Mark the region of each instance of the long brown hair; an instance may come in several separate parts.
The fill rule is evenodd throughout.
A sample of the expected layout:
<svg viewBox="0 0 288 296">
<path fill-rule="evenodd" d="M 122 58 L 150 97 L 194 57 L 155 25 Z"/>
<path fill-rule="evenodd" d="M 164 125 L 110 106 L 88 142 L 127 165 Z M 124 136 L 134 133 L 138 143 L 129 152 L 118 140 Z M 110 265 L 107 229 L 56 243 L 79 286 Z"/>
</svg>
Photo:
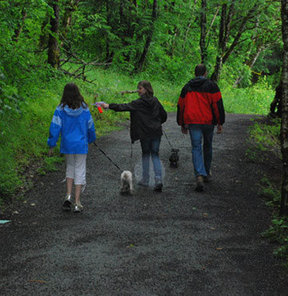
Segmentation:
<svg viewBox="0 0 288 296">
<path fill-rule="evenodd" d="M 65 85 L 62 97 L 60 104 L 62 104 L 64 108 L 67 105 L 69 108 L 74 109 L 80 108 L 80 106 L 84 107 L 85 109 L 87 106 L 87 105 L 84 100 L 84 99 L 79 90 L 79 89 L 76 84 L 72 83 L 69 83 Z"/>
<path fill-rule="evenodd" d="M 153 97 L 154 93 L 152 86 L 150 82 L 146 80 L 141 81 L 139 82 L 137 87 L 141 86 L 145 89 L 147 94 L 149 97 Z"/>
</svg>

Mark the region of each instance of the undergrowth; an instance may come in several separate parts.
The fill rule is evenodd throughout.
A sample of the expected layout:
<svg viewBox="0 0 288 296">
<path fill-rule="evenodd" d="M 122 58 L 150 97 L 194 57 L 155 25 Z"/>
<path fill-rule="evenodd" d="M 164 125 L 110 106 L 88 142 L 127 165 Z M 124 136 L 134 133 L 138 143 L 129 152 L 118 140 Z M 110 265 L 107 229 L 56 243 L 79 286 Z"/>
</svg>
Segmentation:
<svg viewBox="0 0 288 296">
<path fill-rule="evenodd" d="M 277 244 L 277 246 L 274 251 L 274 255 L 284 260 L 286 266 L 288 269 L 288 217 L 284 217 L 279 215 L 281 196 L 280 186 L 271 180 L 271 176 L 264 176 L 259 184 L 262 197 L 264 197 L 266 201 L 266 205 L 272 209 L 272 218 L 271 225 L 267 230 L 262 233 L 262 236 Z M 271 153 L 275 156 L 279 158 L 281 157 L 280 152 L 280 144 L 279 139 L 281 119 L 269 119 L 265 121 L 256 121 L 250 130 L 250 136 L 253 146 L 246 154 L 248 158 L 253 161 L 259 161 L 263 162 L 268 161 L 271 157 Z"/>
<path fill-rule="evenodd" d="M 11 86 L 8 78 L 0 83 L 0 97 L 2 106 L 0 114 L 0 207 L 3 200 L 13 198 L 16 194 L 21 197 L 21 191 L 25 192 L 25 187 L 30 186 L 26 181 L 25 176 L 31 167 L 31 163 L 37 163 L 37 173 L 42 174 L 54 169 L 52 165 L 60 160 L 56 158 L 47 159 L 47 140 L 50 122 L 56 107 L 60 101 L 65 84 L 69 82 L 75 82 L 78 86 L 88 105 L 97 101 L 104 101 L 108 103 L 126 103 L 139 97 L 134 93 L 121 94 L 122 91 L 136 90 L 138 82 L 145 79 L 151 81 L 155 94 L 168 112 L 176 112 L 178 98 L 182 87 L 188 81 L 180 81 L 176 84 L 155 77 L 150 79 L 147 73 L 138 74 L 134 76 L 130 76 L 108 70 L 91 68 L 87 70 L 87 80 L 94 82 L 90 83 L 80 80 L 72 79 L 59 72 L 43 66 L 34 72 L 29 72 L 21 81 L 17 81 L 17 86 Z M 272 100 L 271 89 L 257 86 L 246 89 L 234 89 L 222 79 L 220 86 L 223 95 L 224 105 L 228 112 L 241 113 L 259 113 L 263 114 L 267 111 L 262 107 L 257 110 L 256 106 L 268 105 L 268 100 Z M 100 114 L 95 107 L 90 107 L 94 119 L 97 137 L 104 135 L 120 127 L 123 121 L 129 120 L 129 112 L 116 112 L 106 111 Z M 76 66 L 70 65 L 70 71 L 72 67 Z"/>
</svg>

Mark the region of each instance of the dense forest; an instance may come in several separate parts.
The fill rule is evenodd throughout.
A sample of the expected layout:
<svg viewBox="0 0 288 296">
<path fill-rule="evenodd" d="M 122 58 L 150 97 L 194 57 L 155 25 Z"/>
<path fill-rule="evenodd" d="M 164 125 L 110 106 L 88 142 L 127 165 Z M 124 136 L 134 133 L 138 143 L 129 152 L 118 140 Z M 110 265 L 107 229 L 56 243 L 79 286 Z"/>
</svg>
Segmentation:
<svg viewBox="0 0 288 296">
<path fill-rule="evenodd" d="M 47 97 L 58 96 L 63 83 L 69 79 L 80 81 L 86 85 L 86 96 L 91 97 L 96 87 L 101 94 L 102 85 L 96 73 L 116 73 L 110 81 L 106 81 L 105 92 L 109 92 L 119 81 L 113 81 L 117 76 L 130 77 L 133 84 L 140 76 L 155 81 L 173 95 L 164 102 L 170 111 L 174 109 L 177 98 L 176 93 L 170 89 L 177 89 L 192 76 L 194 65 L 202 62 L 208 66 L 210 78 L 220 83 L 224 92 L 229 86 L 231 95 L 251 98 L 250 102 L 241 101 L 243 108 L 249 112 L 249 107 L 257 95 L 250 88 L 258 84 L 257 92 L 259 96 L 254 113 L 263 113 L 270 108 L 267 102 L 273 99 L 271 95 L 281 79 L 284 50 L 281 27 L 285 16 L 284 9 L 288 1 L 282 1 L 282 19 L 281 15 L 281 1 L 261 0 L 225 0 L 221 1 L 207 0 L 160 1 L 154 0 L 101 0 L 97 1 L 83 0 L 5 0 L 0 2 L 0 26 L 1 30 L 0 55 L 0 99 L 2 166 L 1 196 L 10 196 L 21 184 L 18 175 L 34 156 L 41 156 L 45 148 L 43 132 L 47 127 L 53 106 L 47 108 Z M 42 127 L 37 135 L 33 134 L 35 141 L 34 145 L 44 147 L 39 151 L 35 151 L 21 140 L 14 130 L 22 131 L 29 140 L 26 129 L 40 122 Z M 237 112 L 236 104 L 230 108 L 227 102 L 227 112 Z M 46 110 L 39 116 L 35 110 L 45 106 Z M 133 88 L 129 82 L 121 88 Z"/>
<path fill-rule="evenodd" d="M 283 49 L 281 31 L 280 1 L 253 1 L 241 0 L 221 1 L 205 0 L 169 1 L 127 0 L 123 1 L 109 0 L 90 1 L 66 0 L 39 1 L 35 0 L 16 0 L 12 1 L 1 1 L 1 54 L 0 58 L 2 80 L 1 85 L 4 95 L 12 92 L 6 89 L 14 86 L 14 95 L 21 94 L 23 83 L 33 73 L 41 71 L 48 64 L 69 75 L 85 79 L 89 66 L 109 68 L 132 75 L 144 71 L 149 75 L 174 82 L 182 81 L 191 76 L 191 66 L 202 61 L 208 65 L 210 75 L 214 80 L 227 79 L 235 86 L 246 87 L 263 75 L 268 75 L 273 86 L 278 83 L 281 71 Z"/>
<path fill-rule="evenodd" d="M 54 164 L 62 159 L 56 156 L 48 159 L 46 143 L 49 125 L 54 108 L 58 103 L 65 83 L 72 80 L 80 86 L 87 102 L 95 101 L 95 97 L 118 100 L 120 91 L 134 90 L 138 80 L 149 79 L 167 111 L 175 111 L 180 88 L 193 76 L 194 65 L 204 62 L 209 70 L 209 77 L 218 83 L 223 94 L 226 112 L 263 114 L 267 115 L 277 87 L 281 86 L 282 112 L 278 121 L 274 122 L 277 131 L 274 145 L 281 146 L 283 163 L 283 178 L 282 187 L 278 192 L 278 208 L 281 215 L 287 214 L 288 204 L 288 62 L 288 0 L 179 0 L 132 0 L 1 0 L 0 6 L 0 206 L 24 192 L 32 185 L 34 174 L 43 174 L 55 168 Z M 104 114 L 101 118 L 95 112 L 97 135 L 105 134 L 126 116 Z M 274 225 L 283 237 L 281 243 L 287 242 L 287 219 L 277 219 Z M 268 135 L 266 128 L 263 138 Z M 288 253 L 287 245 L 284 254 Z"/>
</svg>

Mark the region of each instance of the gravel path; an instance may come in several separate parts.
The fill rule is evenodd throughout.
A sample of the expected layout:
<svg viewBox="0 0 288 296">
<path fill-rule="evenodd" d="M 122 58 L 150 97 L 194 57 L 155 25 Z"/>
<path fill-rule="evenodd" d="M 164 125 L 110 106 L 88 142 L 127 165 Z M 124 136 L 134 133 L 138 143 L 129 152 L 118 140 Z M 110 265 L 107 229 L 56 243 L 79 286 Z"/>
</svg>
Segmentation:
<svg viewBox="0 0 288 296">
<path fill-rule="evenodd" d="M 169 114 L 168 122 L 163 126 L 172 145 L 180 150 L 180 166 L 176 169 L 170 168 L 168 160 L 171 148 L 166 138 L 162 136 L 161 159 L 165 168 L 164 190 L 161 194 L 153 193 L 152 189 L 143 189 L 135 186 L 135 196 L 119 196 L 120 173 L 95 146 L 90 146 L 88 159 L 87 178 L 88 185 L 82 197 L 85 210 L 82 214 L 64 213 L 60 210 L 66 186 L 61 182 L 64 175 L 64 164 L 60 166 L 60 171 L 38 178 L 38 185 L 26 194 L 25 200 L 13 215 L 2 214 L 1 219 L 8 218 L 11 222 L 0 226 L 1 265 L 0 270 L 0 295 L 44 295 L 155 296 L 193 295 L 288 296 L 288 272 L 272 254 L 274 245 L 261 237 L 261 233 L 269 227 L 271 213 L 257 191 L 257 185 L 265 170 L 271 174 L 280 174 L 276 167 L 248 161 L 245 157 L 247 129 L 251 124 L 251 116 L 227 114 L 223 135 L 214 135 L 214 157 L 212 166 L 213 182 L 208 184 L 203 193 L 196 193 L 191 160 L 190 138 L 183 136 L 175 122 L 175 114 Z M 140 163 L 140 143 L 133 145 L 133 158 L 130 157 L 131 151 L 128 128 L 98 139 L 97 144 L 123 169 L 136 170 Z"/>
</svg>

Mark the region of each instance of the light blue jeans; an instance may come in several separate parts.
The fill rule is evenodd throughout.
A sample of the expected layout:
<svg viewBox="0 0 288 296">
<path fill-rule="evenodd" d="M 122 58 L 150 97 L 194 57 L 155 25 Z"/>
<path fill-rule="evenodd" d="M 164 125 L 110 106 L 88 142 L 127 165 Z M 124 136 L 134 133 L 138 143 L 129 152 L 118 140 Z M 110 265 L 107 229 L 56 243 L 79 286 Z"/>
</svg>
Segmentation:
<svg viewBox="0 0 288 296">
<path fill-rule="evenodd" d="M 140 140 L 142 151 L 142 171 L 143 181 L 145 182 L 149 182 L 149 169 L 150 157 L 151 155 L 155 176 L 155 184 L 162 183 L 162 169 L 160 160 L 159 155 L 159 150 L 161 139 L 161 137 L 158 138 L 141 140 Z"/>
<path fill-rule="evenodd" d="M 194 172 L 195 176 L 201 175 L 206 177 L 210 172 L 211 165 L 212 159 L 212 145 L 214 129 L 214 125 L 202 124 L 189 124 L 189 132 L 191 141 L 192 149 L 192 159 L 194 167 Z M 202 150 L 202 138 L 203 140 L 203 153 Z"/>
</svg>

